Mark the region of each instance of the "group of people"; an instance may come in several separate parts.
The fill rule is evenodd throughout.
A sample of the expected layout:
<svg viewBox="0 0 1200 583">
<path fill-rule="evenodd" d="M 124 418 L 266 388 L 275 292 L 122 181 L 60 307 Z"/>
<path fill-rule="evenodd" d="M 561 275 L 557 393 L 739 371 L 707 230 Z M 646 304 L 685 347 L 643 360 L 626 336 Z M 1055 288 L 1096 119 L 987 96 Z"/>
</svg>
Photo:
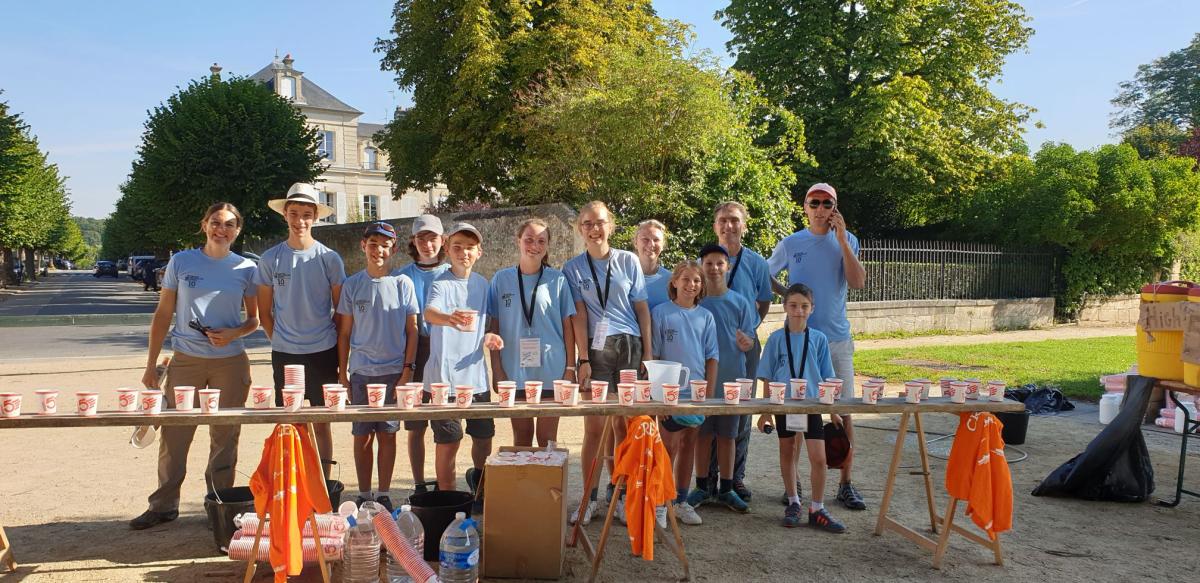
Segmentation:
<svg viewBox="0 0 1200 583">
<path fill-rule="evenodd" d="M 669 235 L 663 224 L 651 219 L 637 224 L 633 252 L 610 247 L 616 220 L 604 202 L 592 201 L 579 209 L 576 227 L 587 249 L 558 268 L 550 265 L 551 232 L 546 221 L 531 217 L 516 228 L 517 265 L 496 271 L 490 281 L 473 270 L 484 251 L 482 232 L 466 222 L 447 227 L 434 215 L 418 216 L 406 241 L 386 222 L 367 223 L 359 243 L 367 268 L 347 278 L 340 255 L 313 238 L 312 225 L 333 212 L 310 184 L 295 184 L 285 197 L 268 203 L 288 224 L 288 238 L 265 252 L 257 265 L 230 250 L 244 223 L 238 209 L 227 203 L 212 204 L 201 221 L 205 246 L 175 254 L 168 263 L 151 329 L 144 386 L 161 384 L 154 366 L 168 332 L 174 354 L 165 373 L 166 404 L 172 407 L 174 386 L 219 387 L 222 408 L 243 406 L 250 386 L 250 367 L 241 338 L 262 327 L 271 341 L 276 404 L 281 405 L 286 365 L 304 365 L 305 399 L 323 404 L 322 385 L 335 382 L 348 387 L 352 404 L 367 403 L 367 384 L 423 383 L 428 403 L 431 383 L 472 386 L 475 400 L 486 402 L 498 381 L 540 381 L 547 399 L 557 379 L 576 383 L 586 394 L 593 380 L 617 385 L 621 371 L 655 359 L 679 362 L 717 398 L 717 387 L 740 378 L 760 379 L 765 394 L 767 383 L 806 378 L 811 397 L 825 378 L 842 379 L 844 399 L 854 398 L 853 348 L 845 306 L 847 290 L 866 283 L 857 243 L 837 209 L 837 190 L 821 182 L 809 188 L 803 204 L 808 226 L 779 242 L 769 259 L 742 245 L 750 217 L 744 205 L 732 201 L 717 205 L 712 219 L 716 240 L 669 269 L 659 263 Z M 658 419 L 677 483 L 676 514 L 684 524 L 701 524 L 698 508 L 708 503 L 747 513 L 752 494 L 744 481 L 752 421 L 750 416 L 676 416 Z M 806 441 L 811 469 L 807 524 L 832 533 L 846 530 L 823 503 L 826 465 L 822 416 L 761 416 L 759 430 L 778 433 L 785 527 L 801 526 L 804 510 L 797 460 Z M 455 460 L 465 431 L 460 419 L 404 422 L 415 492 L 456 489 Z M 359 503 L 370 499 L 390 509 L 399 421 L 352 423 Z M 150 496 L 148 510 L 130 522 L 140 530 L 175 519 L 194 427 L 162 427 L 157 488 Z M 235 426 L 213 426 L 206 480 L 213 490 L 233 486 L 239 427 Z M 496 430 L 493 419 L 466 419 L 465 433 L 471 437 L 471 466 L 464 475 L 469 489 L 477 491 Z M 511 419 L 514 444 L 544 446 L 557 438 L 559 418 Z M 614 442 L 602 443 L 606 419 L 585 416 L 581 465 L 585 473 Z M 852 451 L 842 466 L 836 499 L 851 510 L 867 507 L 851 481 Z M 760 346 L 758 329 L 776 295 L 783 297 L 785 325 Z M 589 522 L 600 513 L 599 488 L 592 488 L 571 521 Z M 315 426 L 317 447 L 328 472 L 334 439 L 328 424 Z M 425 481 L 426 430 L 433 427 L 435 482 Z M 396 270 L 390 258 L 403 244 L 412 262 Z M 831 421 L 854 439 L 850 416 L 831 415 Z M 607 486 L 606 502 L 623 506 L 623 493 Z M 622 439 L 623 423 L 613 423 L 617 443 Z M 690 386 L 682 385 L 680 399 L 690 399 Z M 786 286 L 776 279 L 786 270 Z"/>
</svg>

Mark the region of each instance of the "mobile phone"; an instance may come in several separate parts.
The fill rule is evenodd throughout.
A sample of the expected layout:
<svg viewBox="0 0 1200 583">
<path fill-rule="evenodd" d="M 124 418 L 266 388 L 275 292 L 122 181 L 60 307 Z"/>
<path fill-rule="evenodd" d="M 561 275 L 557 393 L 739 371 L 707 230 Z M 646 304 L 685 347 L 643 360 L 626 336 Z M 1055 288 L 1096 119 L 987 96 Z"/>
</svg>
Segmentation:
<svg viewBox="0 0 1200 583">
<path fill-rule="evenodd" d="M 208 335 L 208 332 L 211 328 L 204 326 L 200 323 L 198 319 L 194 319 L 189 322 L 189 327 L 193 329 L 198 331 L 206 336 Z"/>
</svg>

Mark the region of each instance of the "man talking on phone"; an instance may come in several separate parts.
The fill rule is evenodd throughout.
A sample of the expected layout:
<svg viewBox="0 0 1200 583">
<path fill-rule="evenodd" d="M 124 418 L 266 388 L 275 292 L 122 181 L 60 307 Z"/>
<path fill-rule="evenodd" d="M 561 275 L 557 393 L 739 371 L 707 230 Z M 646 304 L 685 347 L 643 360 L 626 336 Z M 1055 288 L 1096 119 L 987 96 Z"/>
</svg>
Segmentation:
<svg viewBox="0 0 1200 583">
<path fill-rule="evenodd" d="M 808 227 L 785 238 L 777 244 L 768 262 L 769 270 L 773 278 L 786 269 L 788 273 L 788 285 L 805 284 L 814 291 L 814 310 L 808 322 L 809 326 L 824 333 L 828 338 L 835 376 L 843 381 L 842 400 L 854 400 L 855 390 L 853 357 L 854 349 L 846 308 L 848 289 L 860 289 L 865 286 L 866 272 L 858 258 L 859 240 L 847 230 L 845 222 L 837 207 L 837 193 L 833 186 L 819 182 L 808 189 L 803 205 Z M 837 499 L 848 509 L 864 510 L 866 506 L 861 496 L 851 483 L 851 467 L 854 455 L 852 448 L 842 467 Z M 854 434 L 850 416 L 842 415 L 847 437 L 853 445 Z M 773 280 L 773 285 L 781 296 L 786 287 Z"/>
</svg>

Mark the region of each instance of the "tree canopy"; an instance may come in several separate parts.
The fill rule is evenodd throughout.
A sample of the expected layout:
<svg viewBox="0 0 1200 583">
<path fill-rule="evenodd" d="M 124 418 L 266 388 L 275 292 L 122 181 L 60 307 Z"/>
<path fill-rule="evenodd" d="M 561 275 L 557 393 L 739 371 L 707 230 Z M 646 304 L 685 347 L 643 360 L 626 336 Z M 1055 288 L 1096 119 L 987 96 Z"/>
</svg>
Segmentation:
<svg viewBox="0 0 1200 583">
<path fill-rule="evenodd" d="M 1200 126 L 1200 33 L 1197 33 L 1190 44 L 1150 63 L 1139 66 L 1133 80 L 1120 83 L 1118 95 L 1111 102 L 1119 110 L 1113 114 L 1110 123 L 1111 127 L 1125 132 L 1137 127 L 1161 122 L 1184 130 Z"/>
<path fill-rule="evenodd" d="M 247 236 L 264 236 L 278 232 L 282 224 L 277 214 L 267 208 L 267 200 L 283 196 L 292 183 L 313 181 L 321 172 L 316 147 L 316 131 L 307 126 L 304 116 L 290 103 L 254 79 L 235 77 L 225 81 L 216 75 L 192 82 L 150 113 L 128 181 L 121 185 L 121 197 L 105 226 L 102 256 L 119 258 L 135 251 L 162 252 L 183 248 L 203 241 L 197 228 L 205 208 L 218 201 L 232 202 L 242 213 L 246 222 L 241 241 Z"/>
<path fill-rule="evenodd" d="M 999 77 L 1006 55 L 1024 48 L 1032 32 L 1020 4 L 1007 0 L 934 0 L 901 4 L 885 0 L 799 0 L 791 2 L 733 1 L 717 15 L 734 36 L 727 46 L 736 56 L 735 67 L 756 76 L 768 96 L 804 120 L 807 150 L 816 159 L 817 167 L 797 166 L 802 186 L 817 181 L 829 182 L 839 189 L 839 205 L 857 231 L 870 234 L 916 225 L 954 214 L 956 199 L 973 190 L 996 157 L 1021 148 L 1020 127 L 1032 110 L 1026 106 L 997 98 L 988 85 Z"/>
</svg>

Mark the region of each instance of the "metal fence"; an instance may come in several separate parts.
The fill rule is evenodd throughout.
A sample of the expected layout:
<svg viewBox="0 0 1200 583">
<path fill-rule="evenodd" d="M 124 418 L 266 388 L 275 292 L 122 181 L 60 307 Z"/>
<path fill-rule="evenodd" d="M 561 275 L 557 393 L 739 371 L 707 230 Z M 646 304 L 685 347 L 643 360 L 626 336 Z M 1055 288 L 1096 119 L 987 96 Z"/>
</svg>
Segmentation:
<svg viewBox="0 0 1200 583">
<path fill-rule="evenodd" d="M 849 299 L 853 301 L 932 299 L 1002 299 L 1052 296 L 1057 272 L 1056 255 L 1050 252 L 1006 249 L 987 244 L 931 241 L 865 240 L 860 243 L 860 259 L 867 270 L 867 286 L 860 290 L 850 290 Z"/>
</svg>

